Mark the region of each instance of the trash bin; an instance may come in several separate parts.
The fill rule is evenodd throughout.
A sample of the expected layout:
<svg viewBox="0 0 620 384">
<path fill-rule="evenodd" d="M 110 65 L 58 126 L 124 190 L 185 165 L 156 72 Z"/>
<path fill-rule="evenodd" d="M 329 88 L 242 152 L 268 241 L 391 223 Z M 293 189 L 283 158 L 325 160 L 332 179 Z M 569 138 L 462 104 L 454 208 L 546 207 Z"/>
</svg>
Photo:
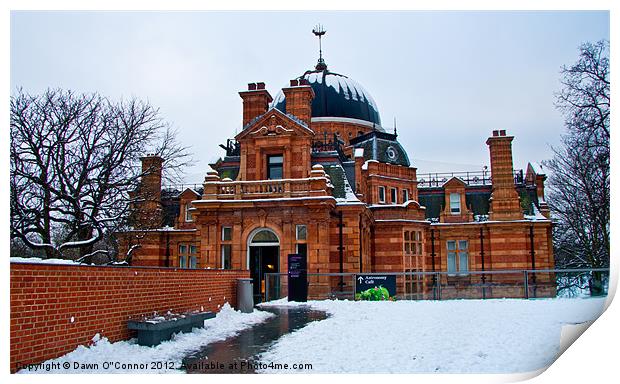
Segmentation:
<svg viewBox="0 0 620 384">
<path fill-rule="evenodd" d="M 238 278 L 237 281 L 237 304 L 239 310 L 244 313 L 252 313 L 254 304 L 253 299 L 253 284 L 251 278 Z"/>
</svg>

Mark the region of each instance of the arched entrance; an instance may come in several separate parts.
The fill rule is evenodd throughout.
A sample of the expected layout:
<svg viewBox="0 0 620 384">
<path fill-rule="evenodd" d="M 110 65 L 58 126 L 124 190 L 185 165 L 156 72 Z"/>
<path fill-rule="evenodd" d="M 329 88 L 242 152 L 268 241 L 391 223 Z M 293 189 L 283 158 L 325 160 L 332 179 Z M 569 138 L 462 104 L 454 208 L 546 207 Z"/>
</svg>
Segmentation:
<svg viewBox="0 0 620 384">
<path fill-rule="evenodd" d="M 279 257 L 280 243 L 278 237 L 272 230 L 265 228 L 258 228 L 251 233 L 248 237 L 248 263 L 250 271 L 250 275 L 253 280 L 254 300 L 255 303 L 261 302 L 264 297 L 265 289 L 265 273 L 275 273 L 279 272 Z"/>
</svg>

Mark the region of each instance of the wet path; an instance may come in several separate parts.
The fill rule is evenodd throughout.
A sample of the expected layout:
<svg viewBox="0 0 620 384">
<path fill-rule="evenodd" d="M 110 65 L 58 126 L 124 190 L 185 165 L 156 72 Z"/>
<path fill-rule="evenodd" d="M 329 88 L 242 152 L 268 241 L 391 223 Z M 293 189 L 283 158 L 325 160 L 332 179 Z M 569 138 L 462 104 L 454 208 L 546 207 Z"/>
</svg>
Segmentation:
<svg viewBox="0 0 620 384">
<path fill-rule="evenodd" d="M 207 345 L 202 349 L 187 357 L 183 361 L 188 373 L 255 373 L 251 365 L 254 358 L 259 354 L 267 350 L 280 337 L 303 327 L 310 322 L 322 320 L 328 318 L 325 312 L 314 310 L 309 307 L 282 307 L 272 306 L 259 309 L 277 314 L 268 320 L 253 327 L 240 332 L 237 336 Z"/>
</svg>

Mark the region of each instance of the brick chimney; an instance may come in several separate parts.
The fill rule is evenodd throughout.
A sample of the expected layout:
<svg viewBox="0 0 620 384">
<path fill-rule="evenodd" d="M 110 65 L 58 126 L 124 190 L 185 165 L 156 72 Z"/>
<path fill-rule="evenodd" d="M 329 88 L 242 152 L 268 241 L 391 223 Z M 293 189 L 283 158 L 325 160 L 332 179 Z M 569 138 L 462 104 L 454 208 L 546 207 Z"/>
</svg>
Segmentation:
<svg viewBox="0 0 620 384">
<path fill-rule="evenodd" d="M 506 136 L 506 130 L 495 130 L 492 137 L 489 137 L 486 143 L 489 146 L 490 154 L 492 185 L 492 192 L 490 204 L 489 217 L 490 220 L 515 220 L 524 219 L 518 194 L 516 190 L 513 171 L 512 144 L 513 136 Z"/>
<path fill-rule="evenodd" d="M 269 105 L 273 99 L 269 93 L 265 88 L 265 82 L 260 82 L 258 83 L 252 83 L 248 84 L 248 90 L 246 91 L 239 92 L 239 94 L 243 100 L 243 127 L 254 118 L 263 114 L 268 111 Z"/>
<path fill-rule="evenodd" d="M 132 219 L 134 227 L 139 228 L 158 228 L 162 226 L 163 214 L 161 204 L 162 171 L 163 159 L 157 155 L 149 154 L 141 158 L 143 175 L 140 184 L 139 190 L 130 194 L 130 197 L 136 201 L 132 204 Z"/>
<path fill-rule="evenodd" d="M 295 79 L 290 81 L 290 87 L 282 89 L 285 96 L 286 104 L 286 112 L 295 116 L 306 123 L 309 127 L 312 113 L 311 106 L 312 101 L 315 95 L 314 92 L 306 79 Z"/>
</svg>

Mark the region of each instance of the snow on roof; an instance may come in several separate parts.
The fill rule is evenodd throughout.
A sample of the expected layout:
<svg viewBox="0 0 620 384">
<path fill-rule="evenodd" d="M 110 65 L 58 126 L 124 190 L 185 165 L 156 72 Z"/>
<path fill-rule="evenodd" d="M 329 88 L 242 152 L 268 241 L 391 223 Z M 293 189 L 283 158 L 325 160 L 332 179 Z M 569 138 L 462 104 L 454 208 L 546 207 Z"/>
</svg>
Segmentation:
<svg viewBox="0 0 620 384">
<path fill-rule="evenodd" d="M 385 132 L 384 128 L 379 124 L 363 120 L 353 118 L 343 117 L 327 116 L 329 117 L 312 117 L 310 122 L 338 122 L 351 123 L 368 126 L 369 127 L 374 127 L 374 129 L 381 132 Z"/>
<path fill-rule="evenodd" d="M 542 214 L 537 207 L 536 204 L 532 203 L 533 210 L 534 214 L 532 215 L 524 215 L 524 218 L 528 220 L 536 221 L 541 220 L 550 220 Z"/>
<path fill-rule="evenodd" d="M 532 168 L 534 172 L 538 175 L 541 175 L 545 173 L 542 171 L 543 167 L 541 163 L 537 162 L 530 162 L 529 164 Z"/>
<path fill-rule="evenodd" d="M 372 162 L 379 163 L 379 161 L 371 159 L 372 160 L 369 160 L 365 161 L 365 162 L 362 166 L 362 170 L 367 170 L 368 168 L 368 164 Z"/>
<path fill-rule="evenodd" d="M 363 157 L 364 153 L 364 148 L 355 148 L 354 154 L 354 158 Z"/>
<path fill-rule="evenodd" d="M 343 198 L 338 198 L 336 199 L 338 203 L 361 203 L 361 202 L 353 191 L 348 180 L 346 176 L 346 174 L 343 170 L 342 176 L 343 174 L 343 181 L 344 185 L 345 197 Z"/>
</svg>

